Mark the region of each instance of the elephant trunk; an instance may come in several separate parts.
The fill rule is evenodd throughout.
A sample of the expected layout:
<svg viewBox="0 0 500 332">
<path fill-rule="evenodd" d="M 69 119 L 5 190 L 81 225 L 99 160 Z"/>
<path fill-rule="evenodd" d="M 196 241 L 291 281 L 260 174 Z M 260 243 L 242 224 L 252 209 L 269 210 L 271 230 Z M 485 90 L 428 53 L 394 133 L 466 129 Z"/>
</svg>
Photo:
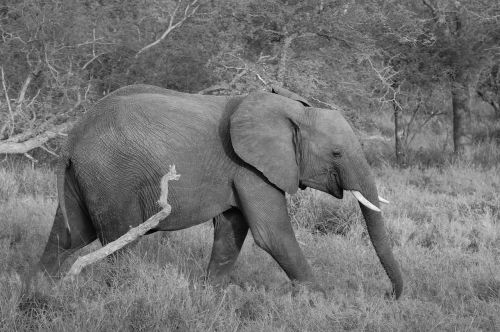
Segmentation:
<svg viewBox="0 0 500 332">
<path fill-rule="evenodd" d="M 379 208 L 380 202 L 388 202 L 379 196 L 373 176 L 366 161 L 361 151 L 350 156 L 350 165 L 357 165 L 349 169 L 342 169 L 341 177 L 342 181 L 341 185 L 344 190 L 350 190 L 357 199 L 366 223 L 369 236 L 374 247 L 377 255 L 392 284 L 393 290 L 393 294 L 397 299 L 401 296 L 403 289 L 403 282 L 401 272 L 398 264 L 393 255 L 390 240 L 387 234 L 383 219 Z"/>
<path fill-rule="evenodd" d="M 403 282 L 401 272 L 399 266 L 392 253 L 392 247 L 385 228 L 384 221 L 380 212 L 375 211 L 367 207 L 361 203 L 359 203 L 363 215 L 367 226 L 368 233 L 377 255 L 392 284 L 393 290 L 393 294 L 397 299 L 401 296 L 403 289 Z M 378 196 L 376 188 L 374 184 L 372 184 L 371 189 L 364 192 L 365 196 L 368 200 L 378 206 Z"/>
</svg>

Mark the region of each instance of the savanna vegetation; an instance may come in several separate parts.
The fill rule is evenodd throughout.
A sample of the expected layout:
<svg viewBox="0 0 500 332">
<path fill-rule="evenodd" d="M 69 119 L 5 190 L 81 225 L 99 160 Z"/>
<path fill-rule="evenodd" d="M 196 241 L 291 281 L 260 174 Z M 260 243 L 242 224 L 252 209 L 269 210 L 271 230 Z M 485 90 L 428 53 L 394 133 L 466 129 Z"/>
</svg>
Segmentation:
<svg viewBox="0 0 500 332">
<path fill-rule="evenodd" d="M 266 331 L 355 330 L 378 331 L 500 331 L 500 4 L 494 0 L 453 1 L 449 0 L 396 1 L 388 0 L 229 1 L 143 0 L 139 1 L 9 0 L 0 1 L 0 151 L 2 159 L 0 166 L 0 330 L 90 330 Z M 389 283 L 369 241 L 355 198 L 347 197 L 341 201 L 309 189 L 288 198 L 288 205 L 297 237 L 327 295 L 326 299 L 303 290 L 293 297 L 288 279 L 272 258 L 256 246 L 249 235 L 228 286 L 219 289 L 203 282 L 212 242 L 211 222 L 179 232 L 149 235 L 115 259 L 102 261 L 86 269 L 75 282 L 55 283 L 39 274 L 29 292 L 22 292 L 20 279 L 38 259 L 48 235 L 57 203 L 53 165 L 66 132 L 94 102 L 112 90 L 131 83 L 147 83 L 188 92 L 208 94 L 238 94 L 279 84 L 300 94 L 316 106 L 341 108 L 358 133 L 377 179 L 379 192 L 392 203 L 383 207 L 383 213 L 406 283 L 403 297 L 398 302 L 383 298 Z M 98 248 L 98 242 L 78 254 Z"/>
</svg>

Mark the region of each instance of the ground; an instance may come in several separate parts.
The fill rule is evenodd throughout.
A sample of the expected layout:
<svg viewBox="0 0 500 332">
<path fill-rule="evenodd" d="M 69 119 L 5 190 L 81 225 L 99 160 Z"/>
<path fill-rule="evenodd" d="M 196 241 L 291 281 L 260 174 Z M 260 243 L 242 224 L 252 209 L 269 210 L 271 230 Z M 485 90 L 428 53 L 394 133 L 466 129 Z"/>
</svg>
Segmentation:
<svg viewBox="0 0 500 332">
<path fill-rule="evenodd" d="M 339 200 L 309 189 L 289 198 L 289 208 L 298 239 L 327 295 L 326 299 L 303 290 L 293 297 L 286 276 L 273 260 L 248 238 L 227 287 L 215 288 L 202 282 L 210 253 L 213 230 L 210 223 L 177 232 L 156 234 L 143 238 L 136 247 L 123 254 L 115 261 L 102 261 L 86 269 L 75 282 L 54 283 L 39 275 L 30 294 L 21 297 L 19 278 L 41 254 L 50 229 L 57 202 L 54 172 L 49 168 L 24 166 L 3 162 L 0 169 L 0 330 L 103 331 L 151 331 L 333 331 L 338 330 L 393 331 L 500 331 L 500 167 L 498 163 L 488 166 L 458 160 L 436 166 L 397 168 L 383 164 L 374 169 L 380 193 L 392 203 L 382 207 L 397 258 L 401 264 L 405 282 L 405 291 L 400 301 L 394 301 L 383 297 L 390 285 L 370 243 L 356 202 L 352 196 Z M 499 148 L 495 145 L 487 158 Z M 95 243 L 87 251 L 99 246 Z"/>
</svg>

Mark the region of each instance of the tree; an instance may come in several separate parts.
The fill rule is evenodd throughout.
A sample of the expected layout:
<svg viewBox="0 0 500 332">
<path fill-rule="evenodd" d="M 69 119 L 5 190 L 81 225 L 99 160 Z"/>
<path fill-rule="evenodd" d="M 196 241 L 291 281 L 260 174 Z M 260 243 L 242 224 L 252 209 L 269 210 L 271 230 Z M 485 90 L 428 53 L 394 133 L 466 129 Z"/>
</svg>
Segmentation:
<svg viewBox="0 0 500 332">
<path fill-rule="evenodd" d="M 136 54 L 136 59 L 142 53 L 158 44 L 163 40 L 174 30 L 178 28 L 188 19 L 194 15 L 200 6 L 198 0 L 194 0 L 185 3 L 181 0 L 177 0 L 176 2 L 170 1 L 165 1 L 155 0 L 145 6 L 145 10 L 147 11 L 146 16 L 153 18 L 156 22 L 161 24 L 165 23 L 167 26 L 160 36 L 150 43 L 138 50 Z"/>
<path fill-rule="evenodd" d="M 454 149 L 456 153 L 469 152 L 471 144 L 471 134 L 470 123 L 471 105 L 477 89 L 480 74 L 485 68 L 490 66 L 499 59 L 500 27 L 499 19 L 500 3 L 494 0 L 486 1 L 459 1 L 443 0 L 437 1 L 423 0 L 424 4 L 428 9 L 432 17 L 431 29 L 437 37 L 437 44 L 443 62 L 449 70 L 453 110 L 453 135 Z"/>
<path fill-rule="evenodd" d="M 489 104 L 490 104 L 493 109 L 500 119 L 500 63 L 496 62 L 488 68 L 482 72 L 481 76 L 479 80 L 479 85 L 477 89 L 478 96 L 483 100 Z"/>
<path fill-rule="evenodd" d="M 373 57 L 379 65 L 379 72 L 391 72 L 389 85 L 384 81 L 385 91 L 389 91 L 392 96 L 389 100 L 397 102 L 396 95 L 401 94 L 407 97 L 414 91 L 433 91 L 433 87 L 448 85 L 452 107 L 454 152 L 458 154 L 469 151 L 471 144 L 470 111 L 480 74 L 499 59 L 500 25 L 498 19 L 500 4 L 494 0 L 468 1 L 434 0 L 411 1 L 373 0 L 353 9 L 361 13 L 366 20 L 359 25 L 361 30 L 370 35 L 373 41 L 374 47 L 367 57 Z"/>
<path fill-rule="evenodd" d="M 336 43 L 348 43 L 350 35 L 345 33 L 346 28 L 338 20 L 339 12 L 338 8 L 340 1 L 288 1 L 276 0 L 270 1 L 255 0 L 251 1 L 228 1 L 218 2 L 218 29 L 221 35 L 220 51 L 209 62 L 215 73 L 220 75 L 220 80 L 214 87 L 210 87 L 204 92 L 234 89 L 253 89 L 268 85 L 283 85 L 296 90 L 301 90 L 307 95 L 311 93 L 321 94 L 321 88 L 329 85 L 325 80 L 330 81 L 336 75 L 329 75 L 333 64 L 331 52 Z"/>
<path fill-rule="evenodd" d="M 54 137 L 63 136 L 71 127 L 81 110 L 85 111 L 86 105 L 118 87 L 135 82 L 161 83 L 162 66 L 172 65 L 157 61 L 159 51 L 165 51 L 164 40 L 194 16 L 199 7 L 198 0 L 144 0 L 140 2 L 129 0 L 121 1 L 79 0 L 49 0 L 42 2 L 31 0 L 9 0 L 0 10 L 0 30 L 2 38 L 0 42 L 0 129 L 0 153 L 20 153 L 32 159 L 28 152 L 35 148 L 42 148 L 50 153 L 55 154 L 46 144 Z M 182 55 L 166 57 L 169 61 L 173 58 L 181 61 L 185 58 L 186 46 Z M 170 49 L 170 55 L 180 51 L 178 47 Z M 178 77 L 170 77 L 174 83 Z M 177 76 L 186 76 L 184 71 Z"/>
<path fill-rule="evenodd" d="M 84 8 L 76 1 L 49 0 L 42 3 L 31 0 L 18 1 L 8 1 L 1 10 L 0 23 L 2 38 L 0 45 L 2 98 L 4 103 L 0 104 L 0 118 L 2 125 L 0 129 L 0 152 L 11 153 L 26 153 L 34 147 L 41 147 L 52 153 L 44 144 L 51 138 L 70 127 L 70 123 L 62 125 L 85 103 L 89 95 L 89 83 L 82 74 L 82 66 L 87 60 L 86 47 L 95 42 L 88 39 L 92 32 L 85 21 Z"/>
</svg>

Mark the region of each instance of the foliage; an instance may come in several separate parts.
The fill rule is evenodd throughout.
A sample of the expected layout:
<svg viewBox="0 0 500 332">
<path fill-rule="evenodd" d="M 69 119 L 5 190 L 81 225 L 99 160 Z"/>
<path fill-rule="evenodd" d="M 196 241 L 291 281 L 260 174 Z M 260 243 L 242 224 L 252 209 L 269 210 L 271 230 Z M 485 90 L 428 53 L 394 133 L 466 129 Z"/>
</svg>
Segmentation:
<svg viewBox="0 0 500 332">
<path fill-rule="evenodd" d="M 160 33 L 172 24 L 178 29 L 177 23 L 184 23 L 186 6 L 194 4 L 184 1 L 99 1 L 95 0 L 81 1 L 48 0 L 43 2 L 28 0 L 18 1 L 8 1 L 1 7 L 0 20 L 2 37 L 0 51 L 2 74 L 2 102 L 0 106 L 0 138 L 16 142 L 29 138 L 61 122 L 67 121 L 79 116 L 78 110 L 120 86 L 135 83 L 150 83 L 182 90 L 199 89 L 202 85 L 211 83 L 204 67 L 210 45 L 201 37 L 202 23 L 195 24 L 182 35 L 175 36 L 176 30 L 172 30 L 173 42 L 169 45 L 164 42 L 138 55 L 140 49 L 155 41 Z M 195 4 L 187 14 L 194 14 Z"/>
<path fill-rule="evenodd" d="M 500 29 L 497 0 L 458 1 L 446 0 L 399 1 L 389 0 L 350 1 L 346 0 L 269 1 L 147 0 L 102 1 L 50 0 L 41 2 L 32 0 L 4 0 L 0 8 L 0 66 L 4 74 L 0 88 L 0 142 L 22 142 L 50 129 L 55 125 L 76 119 L 97 99 L 121 86 L 136 83 L 152 84 L 183 91 L 211 94 L 235 94 L 268 87 L 273 84 L 283 85 L 301 94 L 317 106 L 341 108 L 357 128 L 371 135 L 381 133 L 373 125 L 373 119 L 397 105 L 403 117 L 398 134 L 406 150 L 415 144 L 415 139 L 425 126 L 440 126 L 442 131 L 449 131 L 452 115 L 451 82 L 465 79 L 490 106 L 498 110 L 498 64 Z M 382 133 L 387 137 L 394 137 L 393 133 Z"/>
<path fill-rule="evenodd" d="M 447 110 L 451 110 L 450 95 L 453 102 L 454 134 L 468 125 L 458 117 L 456 111 L 463 106 L 468 108 L 474 97 L 482 71 L 489 72 L 499 60 L 498 45 L 500 38 L 500 25 L 498 21 L 499 4 L 495 1 L 461 1 L 441 0 L 405 1 L 376 0 L 365 2 L 365 6 L 353 6 L 349 9 L 356 13 L 358 29 L 370 37 L 371 47 L 363 50 L 361 55 L 371 68 L 378 79 L 371 90 L 381 103 L 389 103 L 395 108 L 395 112 L 403 111 L 405 132 L 400 133 L 407 146 L 414 134 L 408 131 L 413 123 L 415 132 L 437 115 L 444 115 Z M 491 89 L 486 89 L 483 95 L 491 103 Z M 439 91 L 439 98 L 434 98 L 434 91 Z M 428 105 L 423 104 L 423 100 L 433 100 Z M 469 101 L 462 105 L 464 99 Z M 435 109 L 429 108 L 433 104 Z"/>
</svg>

